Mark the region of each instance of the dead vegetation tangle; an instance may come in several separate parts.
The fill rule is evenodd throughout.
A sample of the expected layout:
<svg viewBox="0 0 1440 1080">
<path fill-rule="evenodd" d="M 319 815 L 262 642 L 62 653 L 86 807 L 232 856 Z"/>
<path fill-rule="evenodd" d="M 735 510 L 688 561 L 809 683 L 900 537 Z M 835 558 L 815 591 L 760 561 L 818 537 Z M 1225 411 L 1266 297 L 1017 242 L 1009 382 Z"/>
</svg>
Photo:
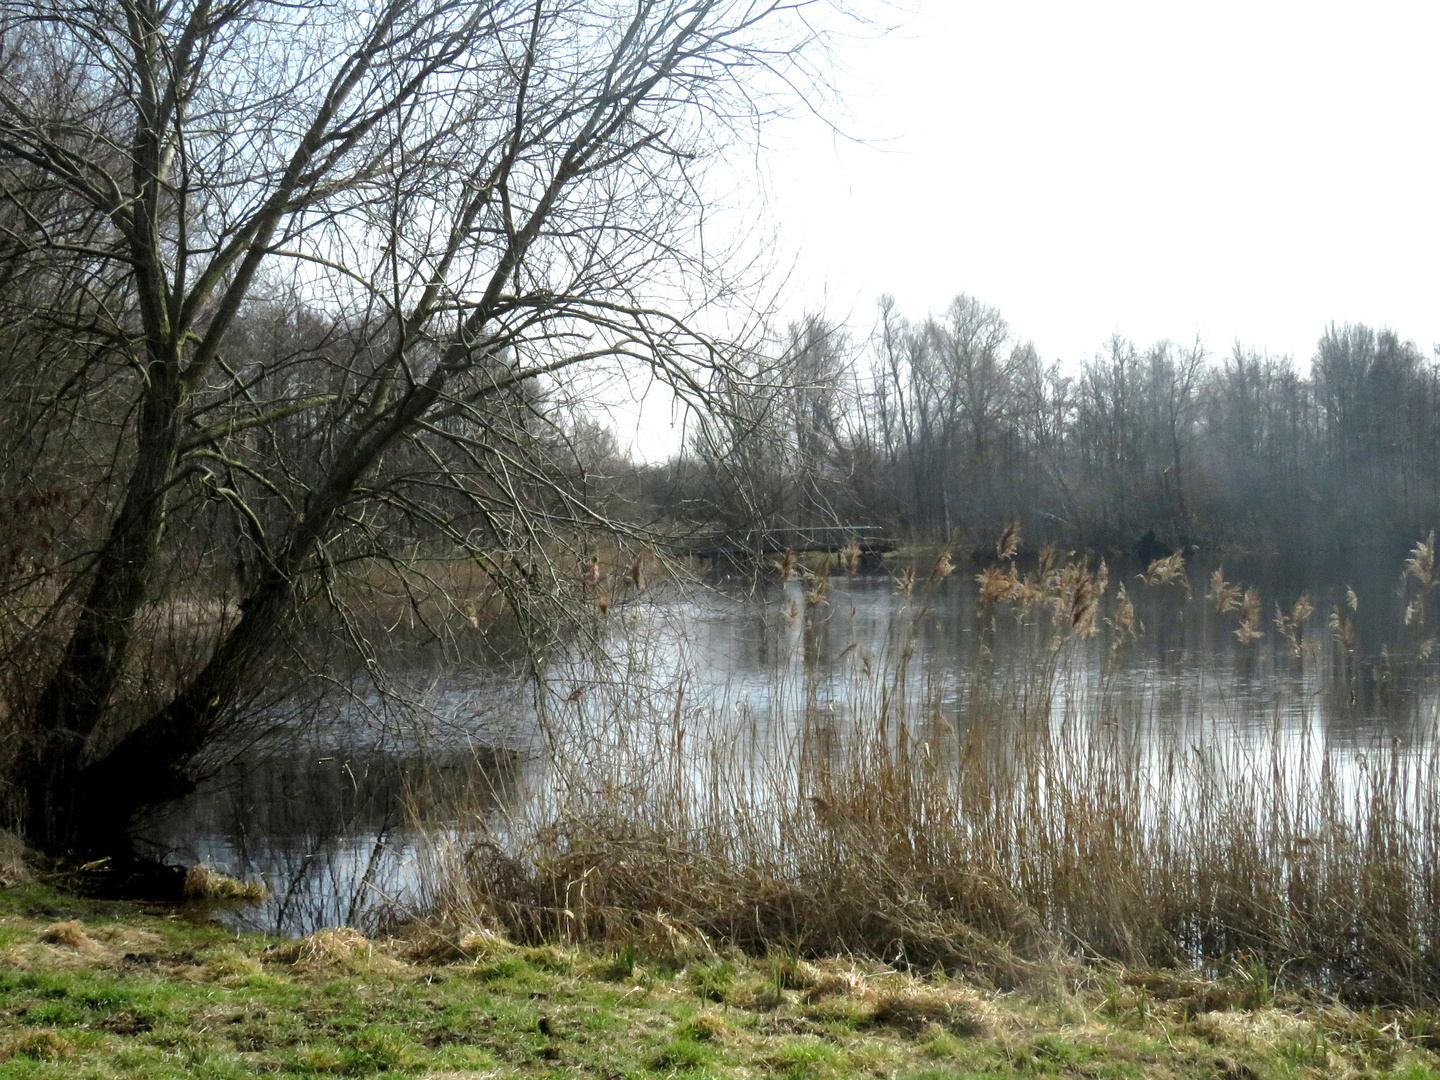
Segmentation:
<svg viewBox="0 0 1440 1080">
<path fill-rule="evenodd" d="M 1048 639 L 1031 660 L 967 683 L 958 703 L 947 703 L 912 655 L 908 630 L 896 629 L 884 663 L 849 652 L 846 692 L 822 707 L 813 691 L 794 694 L 784 723 L 758 723 L 745 702 L 708 707 L 619 684 L 586 697 L 584 717 L 550 732 L 550 765 L 508 817 L 431 838 L 424 873 L 432 907 L 465 924 L 490 926 L 520 941 L 609 942 L 668 934 L 677 953 L 730 945 L 758 955 L 780 947 L 808 957 L 852 953 L 923 968 L 937 965 L 1000 988 L 1041 983 L 1086 960 L 1214 972 L 1240 968 L 1355 1002 L 1432 1002 L 1440 998 L 1440 759 L 1385 743 L 1364 754 L 1332 748 L 1315 732 L 1287 730 L 1245 751 L 1215 731 L 1170 743 L 1147 737 L 1130 689 L 1073 677 L 1070 660 L 1103 621 L 1117 634 L 1133 632 L 1127 597 L 1110 603 L 1112 618 L 1099 619 L 1106 570 L 1054 559 L 1037 578 L 1019 578 L 1012 567 L 980 577 L 990 605 L 1008 600 L 1034 607 Z M 1247 600 L 1219 574 L 1209 600 L 1246 623 Z M 1310 605 L 1302 598 L 1280 629 L 1295 645 Z M 1184 570 L 1171 565 L 1153 584 L 1176 584 Z M 907 619 L 924 618 L 924 595 L 915 596 Z"/>
</svg>

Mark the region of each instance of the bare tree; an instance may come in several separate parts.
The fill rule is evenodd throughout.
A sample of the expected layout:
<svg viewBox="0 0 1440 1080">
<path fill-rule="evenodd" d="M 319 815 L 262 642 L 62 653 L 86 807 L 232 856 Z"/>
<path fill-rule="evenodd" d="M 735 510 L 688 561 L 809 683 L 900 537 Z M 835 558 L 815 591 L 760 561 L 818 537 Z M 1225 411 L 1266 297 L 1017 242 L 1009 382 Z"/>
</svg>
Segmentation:
<svg viewBox="0 0 1440 1080">
<path fill-rule="evenodd" d="M 782 0 L 301 0 L 98 0 L 4 3 L 0 75 L 0 163 L 12 271 L 45 273 L 23 329 L 66 338 L 29 378 L 28 413 L 93 471 L 91 508 L 75 524 L 55 595 L 30 628 L 57 633 L 64 647 L 22 712 L 26 749 L 18 765 L 27 840 L 48 851 L 125 856 L 134 812 L 191 790 L 195 757 L 238 715 L 235 707 L 308 598 L 333 591 L 333 572 L 349 560 L 382 556 L 418 528 L 469 551 L 522 608 L 535 594 L 533 551 L 568 525 L 606 523 L 555 474 L 522 452 L 542 420 L 534 387 L 576 365 L 628 360 L 649 366 L 693 398 L 725 356 L 687 318 L 717 284 L 695 241 L 699 170 L 715 146 L 758 121 L 775 87 L 804 85 L 807 27 Z M 173 527 L 201 508 L 224 517 L 247 565 L 237 602 L 192 670 L 182 672 L 156 708 L 127 708 L 124 684 L 144 614 L 185 542 Z M 263 347 L 261 302 L 290 311 L 282 348 Z"/>
</svg>

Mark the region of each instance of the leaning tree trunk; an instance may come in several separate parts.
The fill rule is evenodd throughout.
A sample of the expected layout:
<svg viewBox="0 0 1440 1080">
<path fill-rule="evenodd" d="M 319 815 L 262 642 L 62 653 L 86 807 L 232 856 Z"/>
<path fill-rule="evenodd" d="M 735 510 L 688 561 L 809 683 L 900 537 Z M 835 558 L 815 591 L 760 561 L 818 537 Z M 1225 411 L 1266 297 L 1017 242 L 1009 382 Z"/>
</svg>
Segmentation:
<svg viewBox="0 0 1440 1080">
<path fill-rule="evenodd" d="M 27 822 L 29 842 L 55 854 L 111 859 L 117 864 L 134 864 L 131 826 L 139 811 L 174 801 L 194 791 L 193 763 L 215 736 L 217 724 L 233 706 L 242 689 L 269 660 L 297 612 L 296 585 L 320 544 L 332 534 L 340 513 L 358 483 L 440 395 L 446 377 L 443 370 L 392 409 L 383 421 L 355 435 L 312 497 L 290 533 L 240 605 L 242 617 L 216 647 L 203 668 L 166 705 L 107 748 L 95 748 L 72 732 L 42 741 L 46 751 L 32 771 L 32 801 L 42 812 Z M 101 667 L 84 670 L 92 680 L 86 685 L 62 664 L 45 698 L 68 703 L 76 685 L 89 695 L 90 711 L 75 706 L 71 713 L 92 734 L 118 676 L 118 661 L 107 684 L 100 685 Z M 136 605 L 121 628 L 120 661 L 135 611 L 148 583 L 156 547 L 153 536 L 143 564 L 138 559 L 123 565 L 138 578 Z"/>
<path fill-rule="evenodd" d="M 194 791 L 195 779 L 190 766 L 211 739 L 217 722 L 255 671 L 264 665 L 294 611 L 294 581 L 285 568 L 272 566 L 244 602 L 242 618 L 222 641 L 200 673 L 161 710 L 137 726 L 104 755 L 86 764 L 78 771 L 72 832 L 75 851 L 125 861 L 133 858 L 131 826 L 139 811 L 178 800 Z"/>
<path fill-rule="evenodd" d="M 176 366 L 160 356 L 149 365 L 150 386 L 140 413 L 136 459 L 121 509 L 95 562 L 90 586 L 63 656 L 38 701 L 30 729 L 31 743 L 19 776 L 25 797 L 24 833 L 33 847 L 56 855 L 79 850 L 85 815 L 81 806 L 81 772 L 91 742 L 106 713 L 128 657 L 136 617 L 152 585 L 152 573 L 165 518 L 166 491 L 175 467 L 179 438 L 177 412 L 179 393 Z"/>
</svg>

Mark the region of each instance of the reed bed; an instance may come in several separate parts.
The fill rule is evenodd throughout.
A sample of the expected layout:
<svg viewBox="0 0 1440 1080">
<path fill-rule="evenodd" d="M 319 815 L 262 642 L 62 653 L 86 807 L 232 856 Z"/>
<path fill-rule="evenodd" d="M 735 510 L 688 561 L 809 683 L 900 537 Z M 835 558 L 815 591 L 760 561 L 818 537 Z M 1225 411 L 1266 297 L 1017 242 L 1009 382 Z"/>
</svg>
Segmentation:
<svg viewBox="0 0 1440 1080">
<path fill-rule="evenodd" d="M 1288 983 L 1354 1003 L 1440 1002 L 1440 771 L 1433 738 L 1417 748 L 1386 740 L 1360 750 L 1328 744 L 1321 730 L 1275 722 L 1267 737 L 1237 740 L 1225 728 L 1204 725 L 1177 735 L 1159 732 L 1134 685 L 1090 674 L 1079 662 L 1105 590 L 1103 566 L 1096 572 L 1059 568 L 1052 581 L 1069 593 L 1042 602 L 1070 622 L 1062 635 L 1048 622 L 1033 646 L 1004 665 L 981 666 L 961 688 L 915 660 L 913 627 L 926 616 L 923 596 L 892 631 L 882 656 L 855 652 L 844 662 L 843 694 L 807 669 L 760 706 L 746 700 L 694 700 L 683 672 L 651 685 L 623 663 L 613 679 L 555 708 L 546 723 L 543 762 L 505 812 L 430 835 L 421 874 L 428 905 L 463 925 L 488 926 L 521 941 L 664 942 L 667 950 L 701 952 L 726 947 L 799 956 L 857 953 L 922 969 L 937 965 L 1002 988 L 1084 977 L 1092 961 L 1198 970 Z"/>
</svg>

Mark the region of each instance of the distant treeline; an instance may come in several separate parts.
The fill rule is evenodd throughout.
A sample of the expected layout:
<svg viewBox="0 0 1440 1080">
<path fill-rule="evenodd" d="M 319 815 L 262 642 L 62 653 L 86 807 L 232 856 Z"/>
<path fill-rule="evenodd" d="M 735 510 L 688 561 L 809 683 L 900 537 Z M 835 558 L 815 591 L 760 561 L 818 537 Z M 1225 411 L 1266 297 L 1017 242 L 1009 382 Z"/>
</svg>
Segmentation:
<svg viewBox="0 0 1440 1080">
<path fill-rule="evenodd" d="M 941 314 L 910 322 L 885 297 L 874 332 L 858 347 L 844 329 L 818 315 L 793 326 L 772 357 L 754 357 L 751 379 L 723 390 L 724 407 L 701 419 L 683 454 L 644 473 L 640 489 L 656 511 L 724 527 L 858 523 L 882 525 L 909 539 L 985 544 L 1016 518 L 1029 538 L 1131 553 L 1189 547 L 1338 555 L 1354 549 L 1398 549 L 1435 526 L 1440 497 L 1440 365 L 1394 333 L 1361 325 L 1330 326 L 1321 336 L 1307 374 L 1294 360 L 1235 347 L 1227 357 L 1165 341 L 1143 348 L 1118 336 L 1076 367 L 1046 362 L 991 307 L 961 295 Z"/>
</svg>

